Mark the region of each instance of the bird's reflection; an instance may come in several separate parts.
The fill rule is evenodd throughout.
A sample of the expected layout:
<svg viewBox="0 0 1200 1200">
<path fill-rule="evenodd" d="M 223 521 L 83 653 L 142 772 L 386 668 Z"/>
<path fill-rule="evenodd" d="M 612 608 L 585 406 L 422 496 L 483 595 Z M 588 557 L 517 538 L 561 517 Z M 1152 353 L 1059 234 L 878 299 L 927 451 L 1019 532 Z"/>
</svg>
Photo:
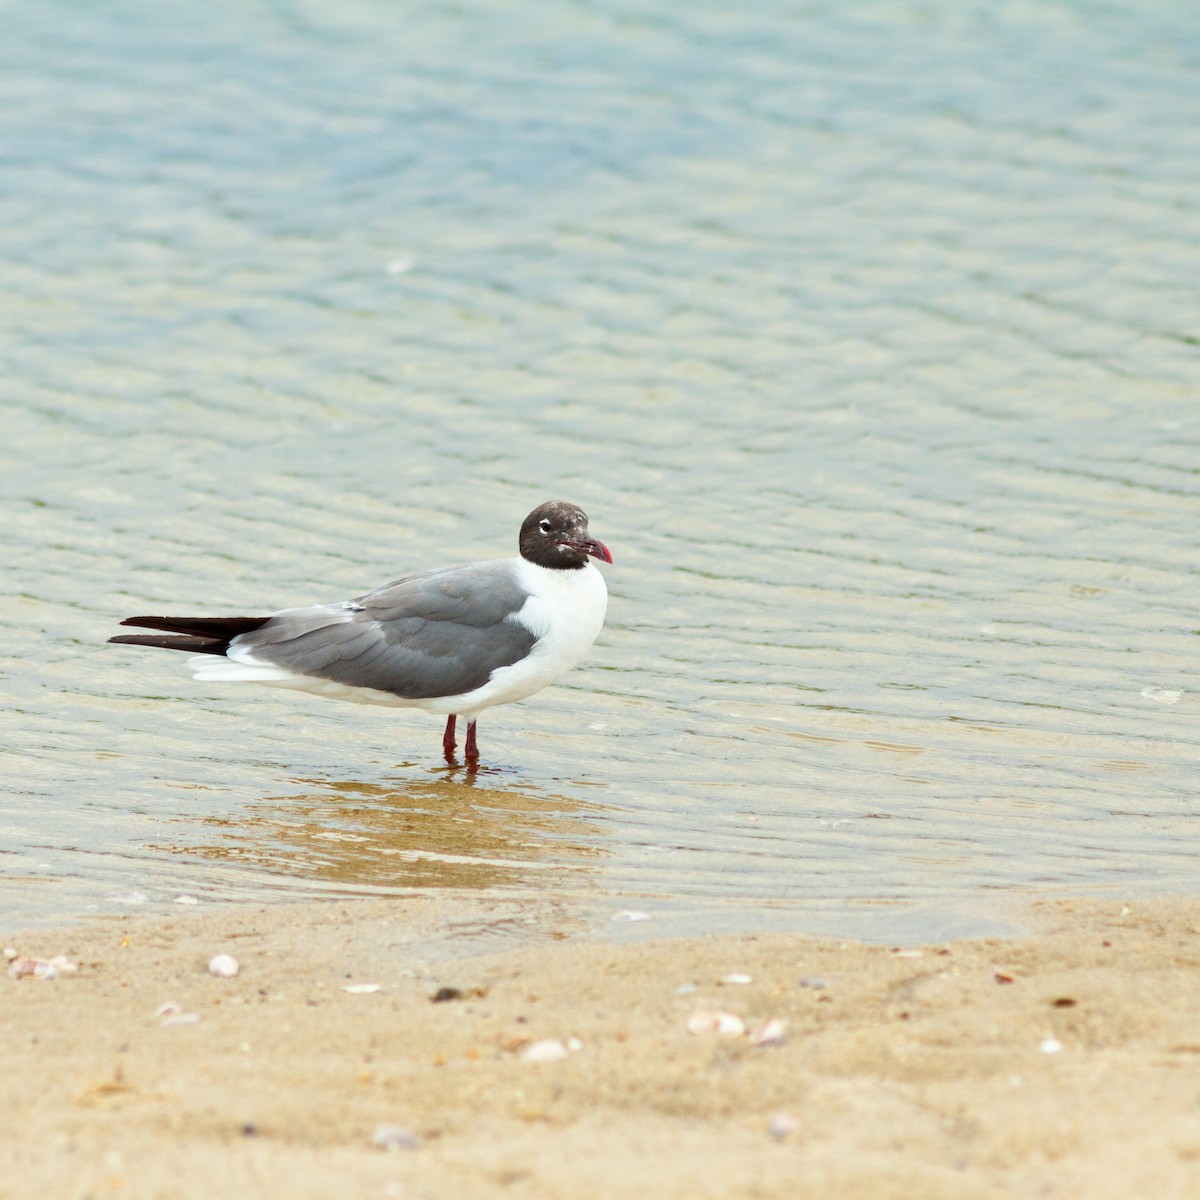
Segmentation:
<svg viewBox="0 0 1200 1200">
<path fill-rule="evenodd" d="M 249 866 L 328 885 L 375 890 L 440 887 L 484 889 L 501 886 L 564 885 L 563 873 L 587 870 L 602 851 L 598 827 L 588 818 L 603 808 L 525 785 L 509 786 L 498 772 L 442 771 L 433 778 L 385 778 L 377 781 L 296 779 L 297 794 L 268 797 L 234 817 L 207 818 L 203 824 L 221 834 L 216 844 L 173 848 L 180 852 Z"/>
</svg>

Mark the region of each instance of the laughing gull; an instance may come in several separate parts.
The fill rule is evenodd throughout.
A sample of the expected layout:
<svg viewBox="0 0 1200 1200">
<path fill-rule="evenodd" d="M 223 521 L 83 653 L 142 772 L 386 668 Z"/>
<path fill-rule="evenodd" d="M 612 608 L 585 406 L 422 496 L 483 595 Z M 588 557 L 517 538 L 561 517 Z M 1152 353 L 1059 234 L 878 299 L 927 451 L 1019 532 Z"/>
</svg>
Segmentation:
<svg viewBox="0 0 1200 1200">
<path fill-rule="evenodd" d="M 555 681 L 584 657 L 602 626 L 608 598 L 604 578 L 590 560 L 614 561 L 605 545 L 589 535 L 587 516 L 575 505 L 553 500 L 534 509 L 520 526 L 519 557 L 460 565 L 406 576 L 349 601 L 282 610 L 267 616 L 200 618 L 141 616 L 122 620 L 123 625 L 164 631 L 166 635 L 121 635 L 109 641 L 193 652 L 188 665 L 200 681 L 252 681 L 355 702 L 419 708 L 447 716 L 442 750 L 452 762 L 457 716 L 467 720 L 466 759 L 477 763 L 476 722 L 483 709 L 527 698 Z"/>
</svg>

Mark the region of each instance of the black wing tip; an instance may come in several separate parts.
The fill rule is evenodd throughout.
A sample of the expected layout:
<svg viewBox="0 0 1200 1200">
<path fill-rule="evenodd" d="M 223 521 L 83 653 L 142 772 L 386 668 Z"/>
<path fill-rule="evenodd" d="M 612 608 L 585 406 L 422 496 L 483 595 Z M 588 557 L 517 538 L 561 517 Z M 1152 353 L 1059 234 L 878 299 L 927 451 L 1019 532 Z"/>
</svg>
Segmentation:
<svg viewBox="0 0 1200 1200">
<path fill-rule="evenodd" d="M 229 638 L 258 629 L 270 620 L 270 616 L 254 617 L 174 617 L 150 615 L 125 618 L 119 623 L 123 626 L 154 629 L 163 632 Z"/>
<path fill-rule="evenodd" d="M 120 635 L 107 638 L 108 643 L 169 649 L 195 653 L 206 653 L 224 656 L 228 643 L 220 639 L 195 635 L 178 635 Z"/>
<path fill-rule="evenodd" d="M 150 623 L 157 623 L 167 619 L 165 618 L 149 616 L 135 616 L 124 619 L 120 621 L 120 626 L 147 627 L 155 627 Z"/>
<path fill-rule="evenodd" d="M 157 630 L 157 635 L 118 635 L 107 640 L 112 643 L 160 648 L 196 653 L 224 655 L 234 637 L 257 630 L 268 621 L 270 617 L 186 618 L 144 615 L 127 618 L 121 621 L 120 625 Z"/>
</svg>

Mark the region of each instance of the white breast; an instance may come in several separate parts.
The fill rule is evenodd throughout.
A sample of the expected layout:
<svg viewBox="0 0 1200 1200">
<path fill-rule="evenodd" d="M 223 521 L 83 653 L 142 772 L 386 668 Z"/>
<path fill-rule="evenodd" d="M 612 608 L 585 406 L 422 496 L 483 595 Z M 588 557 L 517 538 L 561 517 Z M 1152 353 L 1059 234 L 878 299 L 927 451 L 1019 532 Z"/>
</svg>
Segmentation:
<svg viewBox="0 0 1200 1200">
<path fill-rule="evenodd" d="M 529 630 L 537 639 L 527 656 L 515 664 L 495 670 L 487 684 L 463 696 L 442 698 L 434 711 L 456 712 L 467 718 L 489 707 L 526 698 L 554 682 L 584 657 L 602 627 L 607 605 L 607 590 L 603 576 L 590 562 L 579 570 L 552 570 L 521 559 L 517 560 L 518 582 L 530 593 L 521 610 L 508 618 Z M 434 707 L 428 701 L 422 707 Z"/>
</svg>

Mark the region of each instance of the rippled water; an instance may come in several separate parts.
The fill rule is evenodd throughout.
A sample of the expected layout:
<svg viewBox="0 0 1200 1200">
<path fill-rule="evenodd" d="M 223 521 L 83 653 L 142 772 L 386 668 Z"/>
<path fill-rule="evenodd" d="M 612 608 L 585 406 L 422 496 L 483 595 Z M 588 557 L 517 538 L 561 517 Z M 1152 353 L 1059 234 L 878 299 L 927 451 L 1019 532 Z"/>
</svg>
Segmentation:
<svg viewBox="0 0 1200 1200">
<path fill-rule="evenodd" d="M 874 936 L 933 936 L 986 926 L 991 896 L 1102 887 L 1195 891 L 1200 372 L 1200 19 L 1191 3 L 785 3 L 746 13 L 719 3 L 338 4 L 220 2 L 204 7 L 46 2 L 10 9 L 1 84 L 4 391 L 2 405 L 4 735 L 0 900 L 18 924 L 176 897 L 244 899 L 444 886 L 565 889 L 599 919 L 636 907 L 673 932 L 772 925 Z M 480 721 L 486 771 L 473 778 L 442 765 L 437 719 L 190 681 L 180 658 L 103 644 L 122 616 L 141 611 L 240 613 L 347 597 L 414 568 L 509 553 L 527 509 L 556 495 L 581 504 L 612 551 L 610 620 L 588 663 L 552 691 Z"/>
</svg>

